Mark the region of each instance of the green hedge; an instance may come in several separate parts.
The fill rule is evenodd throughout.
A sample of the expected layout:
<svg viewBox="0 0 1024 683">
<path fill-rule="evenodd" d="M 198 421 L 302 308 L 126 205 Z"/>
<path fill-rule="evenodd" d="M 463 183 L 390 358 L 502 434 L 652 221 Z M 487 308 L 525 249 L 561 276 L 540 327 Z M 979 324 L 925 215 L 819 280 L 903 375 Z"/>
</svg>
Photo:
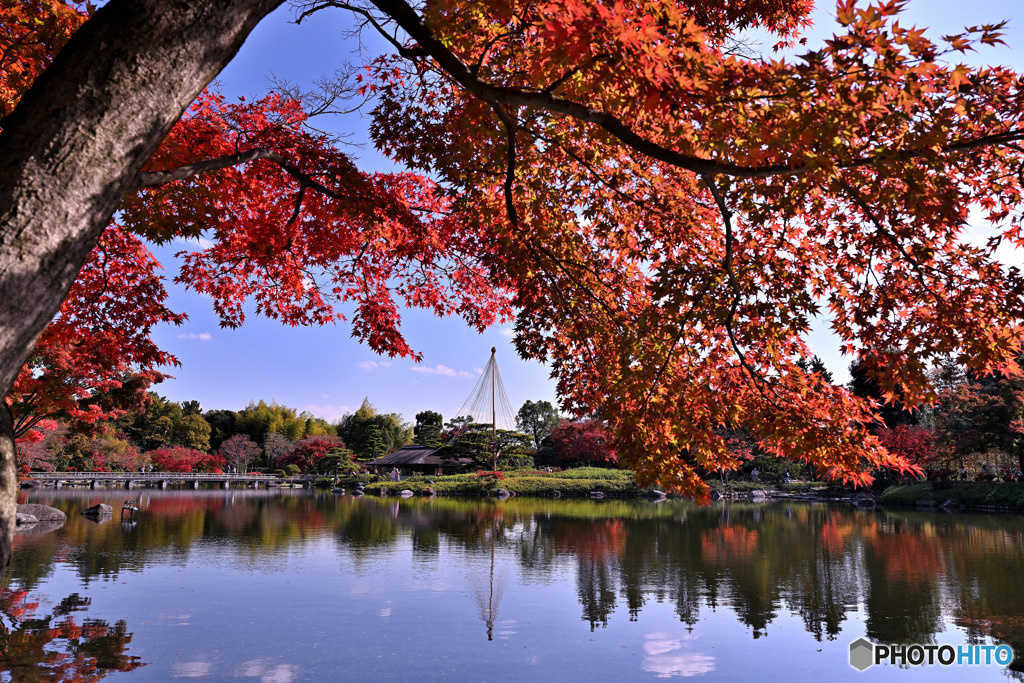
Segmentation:
<svg viewBox="0 0 1024 683">
<path fill-rule="evenodd" d="M 518 495 L 533 496 L 549 496 L 557 489 L 563 496 L 585 496 L 594 490 L 613 496 L 635 496 L 641 493 L 640 487 L 631 479 L 597 479 L 577 478 L 537 477 L 522 476 L 507 479 L 502 487 Z"/>
<path fill-rule="evenodd" d="M 936 486 L 926 483 L 890 487 L 883 492 L 880 498 L 881 504 L 912 505 L 919 500 L 934 500 L 940 504 L 949 499 L 953 499 L 968 507 L 989 506 L 1017 509 L 1024 509 L 1024 484 L 1018 483 L 990 482 L 951 482 L 944 485 Z"/>
<path fill-rule="evenodd" d="M 724 493 L 728 491 L 739 492 L 747 492 L 755 490 L 764 490 L 768 488 L 766 484 L 758 482 L 758 483 L 747 481 L 732 481 L 725 483 L 717 479 L 713 479 L 707 482 L 712 489 Z"/>
</svg>

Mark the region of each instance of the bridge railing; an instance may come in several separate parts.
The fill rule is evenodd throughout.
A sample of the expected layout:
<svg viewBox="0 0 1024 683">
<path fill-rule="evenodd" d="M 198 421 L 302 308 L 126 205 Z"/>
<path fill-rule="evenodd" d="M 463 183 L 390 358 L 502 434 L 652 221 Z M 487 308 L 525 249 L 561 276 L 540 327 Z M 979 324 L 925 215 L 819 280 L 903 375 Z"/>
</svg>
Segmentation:
<svg viewBox="0 0 1024 683">
<path fill-rule="evenodd" d="M 247 481 L 258 480 L 292 480 L 301 481 L 311 479 L 315 475 L 305 475 L 301 474 L 288 477 L 258 473 L 182 473 L 158 472 L 30 472 L 27 476 L 33 479 L 50 481 L 57 480 L 67 481 L 78 480 L 123 480 L 130 479 L 135 481 L 150 480 L 214 480 L 218 481 L 231 480 Z"/>
</svg>

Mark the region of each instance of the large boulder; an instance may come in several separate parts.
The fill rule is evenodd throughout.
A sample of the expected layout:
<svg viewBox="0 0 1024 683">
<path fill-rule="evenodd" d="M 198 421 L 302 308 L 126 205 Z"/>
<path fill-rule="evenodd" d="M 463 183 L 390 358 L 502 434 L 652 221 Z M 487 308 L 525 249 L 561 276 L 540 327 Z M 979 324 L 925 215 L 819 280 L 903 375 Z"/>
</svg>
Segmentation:
<svg viewBox="0 0 1024 683">
<path fill-rule="evenodd" d="M 101 503 L 97 503 L 97 504 L 88 508 L 80 513 L 84 516 L 92 518 L 96 518 L 109 517 L 113 515 L 113 509 L 111 506 Z"/>
<path fill-rule="evenodd" d="M 66 514 L 61 510 L 46 505 L 38 504 L 18 504 L 16 512 L 20 514 L 33 516 L 39 521 L 57 521 L 64 522 L 67 518 Z"/>
<path fill-rule="evenodd" d="M 765 491 L 760 489 L 755 489 L 748 492 L 748 499 L 752 501 L 765 501 L 767 498 Z"/>
<path fill-rule="evenodd" d="M 862 491 L 854 495 L 850 501 L 857 507 L 873 507 L 877 504 L 875 498 L 870 492 Z"/>
<path fill-rule="evenodd" d="M 16 525 L 19 526 L 30 525 L 38 523 L 40 521 L 32 515 L 25 514 L 18 512 L 20 513 L 16 513 Z"/>
</svg>

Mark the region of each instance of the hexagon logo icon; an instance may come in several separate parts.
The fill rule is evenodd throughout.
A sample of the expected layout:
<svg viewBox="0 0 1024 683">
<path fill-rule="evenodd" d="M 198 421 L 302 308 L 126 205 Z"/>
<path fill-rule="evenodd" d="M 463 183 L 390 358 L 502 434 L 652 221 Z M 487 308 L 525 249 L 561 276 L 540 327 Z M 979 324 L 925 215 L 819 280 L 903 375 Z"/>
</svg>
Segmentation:
<svg viewBox="0 0 1024 683">
<path fill-rule="evenodd" d="M 864 638 L 860 638 L 850 644 L 849 663 L 853 667 L 859 671 L 864 671 L 874 663 L 874 646 L 871 642 Z"/>
</svg>

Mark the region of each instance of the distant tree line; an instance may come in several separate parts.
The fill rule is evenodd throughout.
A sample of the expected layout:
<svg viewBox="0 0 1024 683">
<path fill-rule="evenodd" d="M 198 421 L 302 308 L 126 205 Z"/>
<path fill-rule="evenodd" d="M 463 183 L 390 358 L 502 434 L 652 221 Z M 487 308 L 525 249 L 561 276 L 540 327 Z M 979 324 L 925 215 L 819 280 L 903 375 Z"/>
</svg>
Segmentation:
<svg viewBox="0 0 1024 683">
<path fill-rule="evenodd" d="M 446 422 L 441 413 L 427 409 L 418 413 L 414 425 L 403 421 L 402 415 L 378 412 L 367 398 L 357 410 L 334 422 L 274 402 L 254 401 L 239 411 L 220 409 L 203 411 L 198 400 L 174 402 L 151 391 L 105 413 L 117 417 L 87 421 L 54 414 L 33 422 L 18 440 L 18 465 L 34 470 L 121 471 L 153 470 L 178 472 L 227 471 L 245 472 L 254 469 L 280 469 L 293 472 L 330 472 L 354 470 L 411 443 L 438 449 L 440 456 L 467 463 L 468 468 L 598 465 L 615 466 L 616 457 L 604 425 L 596 420 L 568 420 L 548 401 L 525 401 L 516 417 L 516 430 L 495 429 L 468 416 L 456 416 Z"/>
</svg>

